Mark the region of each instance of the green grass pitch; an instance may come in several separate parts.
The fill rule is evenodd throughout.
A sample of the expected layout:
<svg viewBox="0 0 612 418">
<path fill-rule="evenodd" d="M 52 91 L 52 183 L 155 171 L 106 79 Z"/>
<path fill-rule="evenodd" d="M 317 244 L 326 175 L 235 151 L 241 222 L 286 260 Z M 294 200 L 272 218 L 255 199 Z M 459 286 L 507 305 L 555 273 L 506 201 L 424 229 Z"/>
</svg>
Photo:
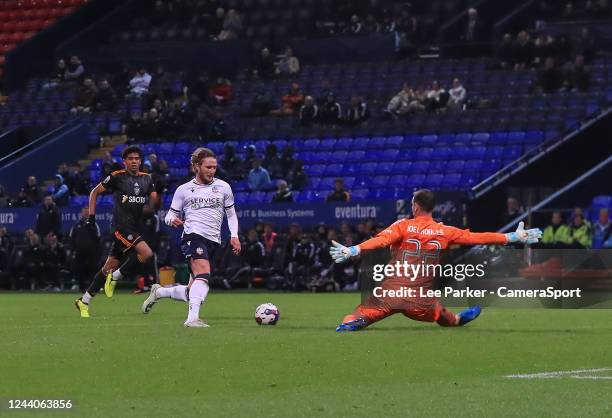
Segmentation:
<svg viewBox="0 0 612 418">
<path fill-rule="evenodd" d="M 144 297 L 119 293 L 111 301 L 100 294 L 91 305 L 92 319 L 81 319 L 72 304 L 75 295 L 55 294 L 0 294 L 0 397 L 5 405 L 7 398 L 71 399 L 74 403 L 72 411 L 8 411 L 3 404 L 0 416 L 175 417 L 301 416 L 366 417 L 399 416 L 459 417 L 612 416 L 612 378 L 582 379 L 567 377 L 540 379 L 509 379 L 504 375 L 612 367 L 612 310 L 537 310 L 485 309 L 479 319 L 463 328 L 447 329 L 394 316 L 360 333 L 336 334 L 333 327 L 358 303 L 358 294 L 330 294 L 236 293 L 212 292 L 201 312 L 212 327 L 208 329 L 186 329 L 181 326 L 186 312 L 186 304 L 163 299 L 148 316 L 139 312 Z M 282 316 L 277 326 L 258 326 L 252 318 L 256 305 L 269 301 L 278 305 Z"/>
</svg>

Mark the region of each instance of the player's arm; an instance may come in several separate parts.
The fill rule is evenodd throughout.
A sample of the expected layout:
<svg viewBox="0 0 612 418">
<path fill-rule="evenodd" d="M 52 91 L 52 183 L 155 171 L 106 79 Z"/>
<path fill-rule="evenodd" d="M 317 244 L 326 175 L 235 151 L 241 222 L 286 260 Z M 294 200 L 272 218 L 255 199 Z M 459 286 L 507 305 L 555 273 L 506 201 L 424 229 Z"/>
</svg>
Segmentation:
<svg viewBox="0 0 612 418">
<path fill-rule="evenodd" d="M 225 203 L 225 212 L 227 219 L 230 232 L 230 244 L 235 254 L 239 254 L 241 250 L 241 245 L 240 241 L 238 237 L 238 218 L 235 210 L 233 194 L 230 191 L 230 195 L 226 196 Z"/>
<path fill-rule="evenodd" d="M 477 233 L 452 227 L 445 227 L 449 233 L 449 243 L 463 245 L 505 245 L 509 243 L 520 242 L 530 244 L 537 243 L 542 235 L 542 231 L 538 228 L 524 230 L 524 222 L 520 222 L 516 231 L 509 233 L 493 233 L 491 232 Z"/>
<path fill-rule="evenodd" d="M 95 215 L 96 211 L 97 199 L 98 195 L 105 192 L 107 190 L 101 182 L 90 192 L 89 199 L 89 211 L 88 224 L 95 224 Z"/>
<path fill-rule="evenodd" d="M 173 227 L 177 228 L 183 225 L 183 222 L 180 217 L 182 212 L 184 197 L 181 189 L 179 188 L 174 193 L 170 208 L 169 208 L 164 220 L 167 225 Z"/>
<path fill-rule="evenodd" d="M 351 257 L 359 255 L 364 250 L 372 250 L 382 248 L 386 248 L 396 243 L 402 239 L 402 233 L 399 224 L 402 221 L 398 221 L 379 233 L 378 235 L 365 241 L 359 245 L 348 247 L 342 245 L 336 241 L 332 241 L 332 246 L 330 249 L 330 254 L 336 263 L 341 263 L 347 260 Z"/>
</svg>

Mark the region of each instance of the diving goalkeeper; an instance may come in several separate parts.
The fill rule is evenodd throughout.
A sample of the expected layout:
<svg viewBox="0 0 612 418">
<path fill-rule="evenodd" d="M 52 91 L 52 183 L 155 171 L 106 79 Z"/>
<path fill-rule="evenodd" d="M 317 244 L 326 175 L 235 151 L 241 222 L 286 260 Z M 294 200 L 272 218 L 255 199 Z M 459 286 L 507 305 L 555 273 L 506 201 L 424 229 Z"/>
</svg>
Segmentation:
<svg viewBox="0 0 612 418">
<path fill-rule="evenodd" d="M 342 263 L 364 251 L 390 247 L 392 258 L 389 264 L 403 263 L 418 264 L 439 264 L 440 251 L 453 244 L 462 245 L 504 245 L 510 243 L 519 242 L 528 244 L 537 243 L 543 233 L 538 228 L 525 230 L 522 221 L 515 232 L 505 234 L 501 233 L 475 233 L 442 224 L 433 220 L 432 215 L 435 204 L 435 198 L 432 190 L 422 189 L 414 193 L 412 201 L 412 219 L 403 219 L 395 222 L 376 236 L 356 246 L 346 247 L 334 241 L 329 253 L 336 263 Z M 462 326 L 478 317 L 481 311 L 479 306 L 471 307 L 457 314 L 446 309 L 436 297 L 376 297 L 372 295 L 363 303 L 356 307 L 352 314 L 346 316 L 336 331 L 357 331 L 396 313 L 401 313 L 411 319 L 429 322 L 435 322 L 442 326 Z M 427 290 L 431 289 L 435 279 L 423 273 L 411 278 L 393 276 L 385 279 L 382 284 L 382 296 L 394 293 L 388 292 L 408 287 L 424 289 L 414 294 L 427 294 Z"/>
</svg>

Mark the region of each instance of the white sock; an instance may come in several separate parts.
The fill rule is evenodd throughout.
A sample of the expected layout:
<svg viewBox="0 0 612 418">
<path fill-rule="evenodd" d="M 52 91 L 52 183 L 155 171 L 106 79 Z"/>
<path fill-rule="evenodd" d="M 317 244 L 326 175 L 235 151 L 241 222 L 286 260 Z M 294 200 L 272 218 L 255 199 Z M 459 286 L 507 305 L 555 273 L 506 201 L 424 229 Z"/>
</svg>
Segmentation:
<svg viewBox="0 0 612 418">
<path fill-rule="evenodd" d="M 121 280 L 123 277 L 123 276 L 120 271 L 120 269 L 116 269 L 112 274 L 112 279 L 115 281 Z"/>
<path fill-rule="evenodd" d="M 199 314 L 200 306 L 204 301 L 208 293 L 209 289 L 208 283 L 202 280 L 195 280 L 191 286 L 189 293 L 189 306 L 188 317 L 186 322 L 191 322 L 199 319 Z"/>
<path fill-rule="evenodd" d="M 86 291 L 81 298 L 84 303 L 89 304 L 93 297 L 93 296 Z"/>
<path fill-rule="evenodd" d="M 172 286 L 162 287 L 156 290 L 156 298 L 170 298 L 174 300 L 178 300 L 188 302 L 187 295 L 187 286 L 183 285 L 174 285 Z"/>
</svg>

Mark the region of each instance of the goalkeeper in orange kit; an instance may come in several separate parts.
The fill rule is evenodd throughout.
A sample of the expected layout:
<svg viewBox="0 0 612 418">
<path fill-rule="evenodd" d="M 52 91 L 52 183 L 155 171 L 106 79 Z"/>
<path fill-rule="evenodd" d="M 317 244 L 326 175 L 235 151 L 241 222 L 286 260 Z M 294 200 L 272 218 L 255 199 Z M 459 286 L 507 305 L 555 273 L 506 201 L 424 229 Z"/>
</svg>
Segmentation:
<svg viewBox="0 0 612 418">
<path fill-rule="evenodd" d="M 389 264 L 403 263 L 414 264 L 438 264 L 441 250 L 446 249 L 450 245 L 504 245 L 510 243 L 519 242 L 528 244 L 537 243 L 543 233 L 538 228 L 525 230 L 522 221 L 515 232 L 505 234 L 501 233 L 475 233 L 442 224 L 432 219 L 435 200 L 433 192 L 422 188 L 414 193 L 412 201 L 412 213 L 415 218 L 399 220 L 374 237 L 356 246 L 346 247 L 334 241 L 329 253 L 336 263 L 342 263 L 364 251 L 390 247 L 392 258 Z M 462 326 L 479 316 L 481 309 L 477 306 L 471 307 L 457 314 L 447 310 L 437 298 L 417 295 L 427 295 L 427 291 L 433 287 L 434 279 L 426 274 L 419 274 L 410 278 L 393 276 L 386 279 L 382 284 L 382 297 L 371 296 L 363 303 L 356 307 L 352 314 L 346 316 L 336 331 L 354 331 L 364 328 L 393 314 L 400 313 L 412 319 L 429 322 L 436 322 L 442 326 Z M 388 297 L 383 296 L 405 288 L 419 289 L 412 296 Z"/>
</svg>

